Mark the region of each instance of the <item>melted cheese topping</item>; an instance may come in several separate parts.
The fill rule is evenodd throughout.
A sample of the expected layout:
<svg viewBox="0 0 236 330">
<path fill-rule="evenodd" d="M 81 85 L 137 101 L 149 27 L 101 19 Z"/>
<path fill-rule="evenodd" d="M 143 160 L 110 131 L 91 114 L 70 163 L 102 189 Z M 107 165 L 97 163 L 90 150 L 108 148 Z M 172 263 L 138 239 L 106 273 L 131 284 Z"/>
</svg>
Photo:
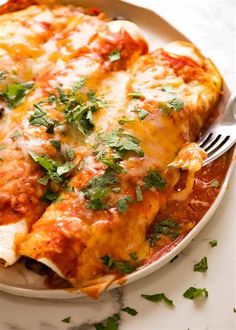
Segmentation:
<svg viewBox="0 0 236 330">
<path fill-rule="evenodd" d="M 19 32 L 13 31 L 9 41 L 5 40 L 0 48 L 3 54 L 0 58 L 0 67 L 3 68 L 7 55 L 13 65 L 25 67 L 17 77 L 18 81 L 25 81 L 26 71 L 30 73 L 29 77 L 36 82 L 35 88 L 19 107 L 5 112 L 4 119 L 8 126 L 4 125 L 0 140 L 5 146 L 0 152 L 3 157 L 0 166 L 1 180 L 0 211 L 2 223 L 18 222 L 24 217 L 29 227 L 29 233 L 18 244 L 20 254 L 42 262 L 50 266 L 62 277 L 70 281 L 74 286 L 90 292 L 89 288 L 99 287 L 104 289 L 111 281 L 122 275 L 122 271 L 115 267 L 107 267 L 100 259 L 105 256 L 111 256 L 113 260 L 127 264 L 132 263 L 130 255 L 135 252 L 141 262 L 150 254 L 150 248 L 146 236 L 149 228 L 158 212 L 173 194 L 173 190 L 179 178 L 179 167 L 188 168 L 190 174 L 185 193 L 191 191 L 191 181 L 194 177 L 193 173 L 201 167 L 201 152 L 192 147 L 186 148 L 186 144 L 196 139 L 219 97 L 222 81 L 218 72 L 210 60 L 204 58 L 194 46 L 188 43 L 177 42 L 147 54 L 148 47 L 138 28 L 132 23 L 123 21 L 117 22 L 108 22 L 103 14 L 95 17 L 86 14 L 83 9 L 70 6 L 48 8 L 44 6 L 33 6 L 23 11 L 3 16 L 4 28 L 6 34 L 12 21 L 19 26 Z M 93 114 L 94 129 L 89 137 L 85 137 L 72 126 L 63 123 L 64 114 L 57 103 L 47 104 L 46 110 L 48 118 L 61 122 L 61 126 L 56 127 L 53 136 L 47 133 L 44 126 L 31 126 L 28 121 L 33 112 L 33 104 L 48 97 L 59 86 L 63 89 L 71 88 L 78 79 L 86 77 L 86 89 L 96 89 L 98 96 L 106 99 L 106 104 Z M 118 192 L 111 191 L 108 200 L 111 206 L 104 209 L 96 210 L 89 208 L 87 198 L 81 190 L 96 176 L 103 175 L 107 168 L 94 154 L 94 146 L 99 132 L 110 133 L 120 129 L 137 139 L 144 155 L 129 154 L 120 161 L 125 171 L 117 174 L 120 183 Z M 74 187 L 73 191 L 64 190 L 60 194 L 58 200 L 47 207 L 40 200 L 46 188 L 36 181 L 42 176 L 42 169 L 33 162 L 28 155 L 29 151 L 46 154 L 54 159 L 58 158 L 58 153 L 49 141 L 53 138 L 75 149 L 75 160 L 78 170 L 71 173 L 68 178 L 70 186 Z M 156 171 L 166 183 L 164 190 L 154 186 L 146 188 L 144 180 L 150 171 Z M 127 210 L 120 212 L 116 206 L 118 201 L 125 196 L 131 196 L 134 202 L 129 204 Z M 15 44 L 22 53 L 19 60 L 17 53 L 8 51 L 9 46 Z M 136 190 L 138 184 L 142 191 L 142 198 L 137 202 Z M 21 132 L 20 138 L 14 140 L 11 136 L 16 129 Z M 36 22 L 33 29 L 25 26 L 25 22 Z M 15 77 L 10 74 L 7 82 L 14 81 Z M 139 111 L 146 116 L 140 118 Z M 119 57 L 111 59 L 112 54 Z"/>
</svg>

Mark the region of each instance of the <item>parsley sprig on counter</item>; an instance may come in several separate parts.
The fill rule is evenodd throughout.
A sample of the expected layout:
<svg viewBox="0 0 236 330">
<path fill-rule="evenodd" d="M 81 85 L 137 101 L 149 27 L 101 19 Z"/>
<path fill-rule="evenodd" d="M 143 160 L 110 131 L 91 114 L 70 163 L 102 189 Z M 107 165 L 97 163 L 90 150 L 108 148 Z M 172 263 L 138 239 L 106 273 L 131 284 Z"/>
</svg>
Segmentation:
<svg viewBox="0 0 236 330">
<path fill-rule="evenodd" d="M 102 323 L 98 323 L 94 324 L 94 328 L 97 330 L 118 330 L 119 325 L 120 315 L 118 314 L 113 314 L 113 315 L 109 317 L 104 321 Z"/>
<path fill-rule="evenodd" d="M 167 296 L 163 293 L 160 293 L 151 295 L 144 294 L 140 295 L 147 300 L 151 301 L 152 302 L 158 302 L 163 301 L 168 305 L 172 307 L 174 306 L 174 305 L 173 301 L 166 297 Z"/>
<path fill-rule="evenodd" d="M 206 297 L 207 299 L 208 295 L 208 292 L 206 288 L 199 288 L 191 287 L 185 291 L 183 295 L 184 297 L 192 300 L 197 298 L 200 297 Z"/>
<path fill-rule="evenodd" d="M 208 266 L 207 257 L 204 256 L 199 263 L 195 264 L 194 267 L 194 271 L 202 272 L 206 272 L 208 268 Z"/>
</svg>

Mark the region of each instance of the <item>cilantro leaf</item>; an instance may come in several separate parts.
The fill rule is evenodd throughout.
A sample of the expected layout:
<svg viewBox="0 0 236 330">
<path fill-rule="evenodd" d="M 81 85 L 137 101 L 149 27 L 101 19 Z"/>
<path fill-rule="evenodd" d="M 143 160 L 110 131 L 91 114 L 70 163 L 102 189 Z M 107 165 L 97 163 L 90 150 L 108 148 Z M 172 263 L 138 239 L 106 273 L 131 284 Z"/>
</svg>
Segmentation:
<svg viewBox="0 0 236 330">
<path fill-rule="evenodd" d="M 94 324 L 94 328 L 97 330 L 118 330 L 119 325 L 118 320 L 119 322 L 120 318 L 119 314 L 113 314 L 113 315 L 109 317 L 102 323 L 98 323 Z"/>
<path fill-rule="evenodd" d="M 62 150 L 61 149 L 61 142 L 58 140 L 50 140 L 51 145 L 58 151 Z"/>
<path fill-rule="evenodd" d="M 58 184 L 66 183 L 64 182 L 66 181 L 65 174 L 66 174 L 72 170 L 72 169 L 76 166 L 72 163 L 67 162 L 63 164 L 60 164 L 55 161 L 46 155 L 41 156 L 36 153 L 30 150 L 29 154 L 35 162 L 39 164 L 46 172 L 46 175 L 39 179 L 38 182 L 44 185 L 46 185 L 47 184 L 49 179 L 54 182 Z"/>
<path fill-rule="evenodd" d="M 55 192 L 54 193 L 51 189 L 47 189 L 43 196 L 42 195 L 42 200 L 45 201 L 54 201 L 58 199 L 59 195 L 59 193 Z"/>
<path fill-rule="evenodd" d="M 218 242 L 217 240 L 213 240 L 208 243 L 212 246 L 210 247 L 214 247 L 217 246 Z"/>
<path fill-rule="evenodd" d="M 153 187 L 154 187 L 158 190 L 162 192 L 164 190 L 167 183 L 165 179 L 164 179 L 158 171 L 154 170 L 149 170 L 148 173 L 148 175 L 143 178 L 143 180 L 145 183 L 145 188 L 149 189 Z"/>
<path fill-rule="evenodd" d="M 66 151 L 66 157 L 71 161 L 73 161 L 75 157 L 75 153 L 73 148 L 68 148 Z"/>
<path fill-rule="evenodd" d="M 202 272 L 206 272 L 208 268 L 207 257 L 204 256 L 199 263 L 195 264 L 194 267 L 194 271 Z"/>
<path fill-rule="evenodd" d="M 157 239 L 158 241 L 161 237 L 160 235 L 168 236 L 171 240 L 175 240 L 179 235 L 179 223 L 171 219 L 167 218 L 159 222 L 154 225 L 150 236 L 148 240 L 150 245 L 153 246 L 155 246 Z"/>
<path fill-rule="evenodd" d="M 167 101 L 163 101 L 159 102 L 159 107 L 162 112 L 167 115 L 171 114 L 172 111 L 178 112 L 182 110 L 184 107 L 184 103 L 181 98 L 175 96 L 170 98 Z"/>
<path fill-rule="evenodd" d="M 100 258 L 102 260 L 103 264 L 107 266 L 110 270 L 115 268 L 119 270 L 119 271 L 123 273 L 128 274 L 136 270 L 138 266 L 138 264 L 137 263 L 133 264 L 127 261 L 118 261 L 113 258 L 113 257 L 106 255 Z"/>
<path fill-rule="evenodd" d="M 215 188 L 218 188 L 220 185 L 219 181 L 215 179 L 211 181 L 210 185 Z"/>
<path fill-rule="evenodd" d="M 65 323 L 70 323 L 71 319 L 71 317 L 66 317 L 68 318 L 65 318 L 61 321 Z"/>
<path fill-rule="evenodd" d="M 112 269 L 115 265 L 116 264 L 115 261 L 111 256 L 110 256 L 107 255 L 103 256 L 100 258 L 102 261 L 104 265 L 105 265 L 110 269 Z"/>
<path fill-rule="evenodd" d="M 116 261 L 116 267 L 123 273 L 128 274 L 134 272 L 137 268 L 138 265 L 134 265 L 130 263 L 127 261 Z"/>
<path fill-rule="evenodd" d="M 122 308 L 121 311 L 125 312 L 133 316 L 137 315 L 139 313 L 134 309 L 132 308 L 127 306 L 127 307 Z"/>
<path fill-rule="evenodd" d="M 118 122 L 120 125 L 124 125 L 126 123 L 133 122 L 133 119 L 130 119 L 124 116 L 122 118 L 118 120 Z"/>
<path fill-rule="evenodd" d="M 143 94 L 140 92 L 137 91 L 135 92 L 128 93 L 128 96 L 134 99 L 138 99 L 143 98 Z"/>
<path fill-rule="evenodd" d="M 40 104 L 34 104 L 34 112 L 31 116 L 29 120 L 30 125 L 37 126 L 44 126 L 47 128 L 46 132 L 50 134 L 53 134 L 55 125 L 58 124 L 58 121 L 49 119 L 46 115 L 46 112 L 38 105 Z"/>
<path fill-rule="evenodd" d="M 5 79 L 7 75 L 7 72 L 4 70 L 0 70 L 0 81 Z"/>
<path fill-rule="evenodd" d="M 118 173 L 124 173 L 125 171 L 124 167 L 120 164 L 118 162 L 119 158 L 118 160 L 117 157 L 101 157 L 100 160 L 103 164 L 111 168 L 112 169 L 113 169 Z"/>
<path fill-rule="evenodd" d="M 101 98 L 97 97 L 95 91 L 90 90 L 87 94 L 87 100 L 81 100 L 79 101 L 72 97 L 72 98 L 67 97 L 67 101 L 63 95 L 63 103 L 66 103 L 66 107 L 64 112 L 66 121 L 70 124 L 73 124 L 83 135 L 87 135 L 91 133 L 92 129 L 94 128 L 93 119 L 93 113 L 106 105 Z"/>
<path fill-rule="evenodd" d="M 17 140 L 21 135 L 22 134 L 18 131 L 14 131 L 12 135 L 10 137 L 13 141 Z"/>
<path fill-rule="evenodd" d="M 207 297 L 208 297 L 208 290 L 207 292 L 206 288 L 199 288 L 191 287 L 185 291 L 183 295 L 184 297 L 192 300 L 202 296 Z"/>
<path fill-rule="evenodd" d="M 0 93 L 0 97 L 1 97 L 7 102 L 10 107 L 16 107 L 20 105 L 24 100 L 26 95 L 28 95 L 32 90 L 35 84 L 32 82 L 27 82 L 25 83 L 16 83 L 8 84 L 6 87 L 5 91 L 4 91 Z"/>
<path fill-rule="evenodd" d="M 140 295 L 147 300 L 152 301 L 150 302 L 155 302 L 164 301 L 166 304 L 170 306 L 174 306 L 174 304 L 172 300 L 168 299 L 164 293 L 157 293 L 159 294 L 148 295 L 144 294 Z"/>
<path fill-rule="evenodd" d="M 143 198 L 142 189 L 140 185 L 137 185 L 135 188 L 136 196 L 136 200 L 139 202 L 143 201 Z"/>
<path fill-rule="evenodd" d="M 60 176 L 62 176 L 67 173 L 71 171 L 75 166 L 73 163 L 69 162 L 65 162 L 64 164 L 57 166 L 57 174 Z"/>
<path fill-rule="evenodd" d="M 130 257 L 131 259 L 136 261 L 137 259 L 138 261 L 138 256 L 136 252 L 132 252 L 131 254 L 130 252 Z"/>
<path fill-rule="evenodd" d="M 98 210 L 107 209 L 108 207 L 107 203 L 106 203 L 110 193 L 111 193 L 111 188 L 113 188 L 119 184 L 120 183 L 119 179 L 116 175 L 115 171 L 109 168 L 105 170 L 105 172 L 101 175 L 97 176 L 91 179 L 85 187 L 81 190 L 84 194 L 84 195 L 88 200 L 89 202 L 87 207 L 96 210 Z"/>
<path fill-rule="evenodd" d="M 120 60 L 121 58 L 121 52 L 118 50 L 113 50 L 109 55 L 108 57 L 110 61 L 111 62 L 115 62 Z"/>
<path fill-rule="evenodd" d="M 128 209 L 129 206 L 128 203 L 132 204 L 133 203 L 133 199 L 132 196 L 128 195 L 121 197 L 117 203 L 116 205 L 118 212 L 123 213 L 125 213 Z"/>
<path fill-rule="evenodd" d="M 105 146 L 111 148 L 117 152 L 120 157 L 124 157 L 127 152 L 132 152 L 136 153 L 139 157 L 143 157 L 144 156 L 144 152 L 143 151 L 140 147 L 140 140 L 128 133 L 125 133 L 123 129 L 119 129 L 103 135 L 102 137 L 102 141 Z"/>
<path fill-rule="evenodd" d="M 141 108 L 136 106 L 132 111 L 136 113 L 137 114 L 140 121 L 144 120 L 149 114 L 149 112 Z"/>
</svg>

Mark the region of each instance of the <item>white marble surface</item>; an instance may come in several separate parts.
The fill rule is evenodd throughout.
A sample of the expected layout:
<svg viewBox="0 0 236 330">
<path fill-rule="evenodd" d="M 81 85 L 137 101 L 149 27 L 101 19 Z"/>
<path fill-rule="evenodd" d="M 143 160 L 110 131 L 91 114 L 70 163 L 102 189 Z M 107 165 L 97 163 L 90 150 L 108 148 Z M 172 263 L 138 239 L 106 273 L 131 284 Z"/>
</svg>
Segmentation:
<svg viewBox="0 0 236 330">
<path fill-rule="evenodd" d="M 236 329 L 236 313 L 232 312 L 236 304 L 236 287 L 235 283 L 236 273 L 235 245 L 236 239 L 236 175 L 235 170 L 222 204 L 211 221 L 190 245 L 190 246 L 181 253 L 178 259 L 151 275 L 121 289 L 106 293 L 97 303 L 86 298 L 67 301 L 51 301 L 22 298 L 0 293 L 0 330 L 58 330 L 62 329 L 71 330 L 87 330 L 94 329 L 92 324 L 120 311 L 121 306 L 129 306 L 134 308 L 140 313 L 134 317 L 121 312 L 120 330 L 229 330 Z M 162 15 L 199 46 L 204 53 L 214 59 L 231 88 L 235 85 L 236 73 L 236 55 L 235 51 L 236 37 L 236 3 L 232 1 L 182 1 L 132 0 L 131 2 L 151 7 Z M 209 292 L 208 299 L 195 302 L 183 298 L 182 294 L 190 286 L 207 288 Z M 175 302 L 175 309 L 171 309 L 162 303 L 155 304 L 141 298 L 141 293 L 153 294 L 153 293 L 163 292 Z M 207 274 L 192 272 L 193 264 L 200 260 L 204 256 L 208 256 L 209 269 Z M 213 248 L 209 247 L 208 240 L 218 239 L 218 246 Z M 68 324 L 60 321 L 69 315 L 72 321 Z"/>
</svg>

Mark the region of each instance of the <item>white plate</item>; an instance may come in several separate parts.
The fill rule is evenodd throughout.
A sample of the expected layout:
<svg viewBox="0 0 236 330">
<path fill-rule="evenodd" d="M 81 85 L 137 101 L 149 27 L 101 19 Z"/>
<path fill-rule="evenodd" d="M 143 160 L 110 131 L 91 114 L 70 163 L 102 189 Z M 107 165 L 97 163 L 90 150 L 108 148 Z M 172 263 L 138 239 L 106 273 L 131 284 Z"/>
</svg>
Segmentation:
<svg viewBox="0 0 236 330">
<path fill-rule="evenodd" d="M 85 5 L 88 7 L 97 7 L 106 13 L 110 17 L 121 16 L 132 21 L 138 25 L 144 33 L 150 46 L 150 50 L 160 47 L 170 42 L 177 40 L 188 40 L 185 36 L 178 31 L 157 14 L 147 9 L 130 4 L 126 1 L 112 0 L 90 0 L 86 1 L 78 0 L 79 1 L 61 1 L 64 3 L 71 3 L 81 5 Z M 17 264 L 7 269 L 0 269 L 0 290 L 11 294 L 29 297 L 55 299 L 65 299 L 82 297 L 85 294 L 77 291 L 72 292 L 65 290 L 57 290 L 45 289 L 43 282 L 44 278 L 30 271 L 26 270 L 22 265 Z M 124 285 L 128 284 L 148 275 L 162 267 L 183 250 L 201 230 L 211 218 L 216 210 L 219 206 L 226 191 L 228 183 L 233 167 L 233 162 L 232 162 L 220 191 L 215 201 L 207 212 L 195 227 L 191 231 L 176 247 L 156 261 L 149 265 L 127 276 L 127 279 Z M 222 110 L 230 92 L 224 85 L 225 93 L 221 103 Z M 115 282 L 107 289 L 109 290 L 120 286 L 119 282 Z"/>
</svg>

